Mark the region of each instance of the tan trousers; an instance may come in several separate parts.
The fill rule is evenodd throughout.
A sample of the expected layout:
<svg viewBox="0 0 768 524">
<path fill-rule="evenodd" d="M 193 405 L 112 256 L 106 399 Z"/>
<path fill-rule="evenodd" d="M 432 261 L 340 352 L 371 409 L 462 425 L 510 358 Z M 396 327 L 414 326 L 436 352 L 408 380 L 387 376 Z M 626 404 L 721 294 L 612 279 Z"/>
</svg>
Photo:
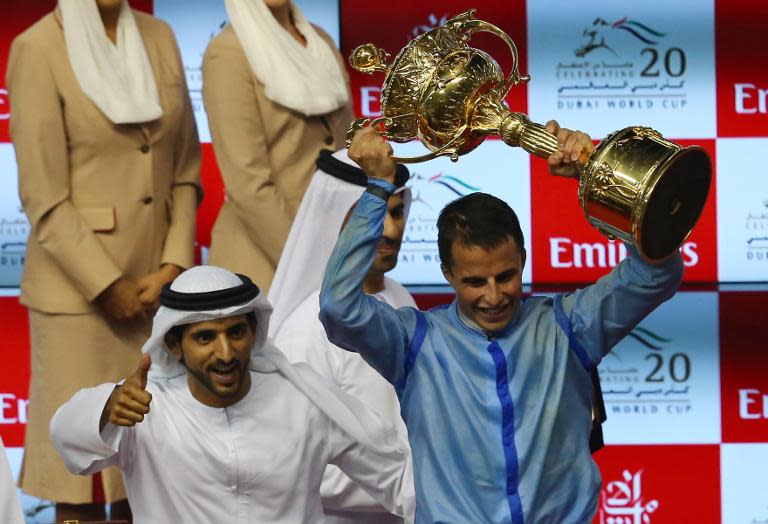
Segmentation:
<svg viewBox="0 0 768 524">
<path fill-rule="evenodd" d="M 56 410 L 80 389 L 121 380 L 133 372 L 138 362 L 142 344 L 150 335 L 151 323 L 149 319 L 128 324 L 116 324 L 100 313 L 76 314 L 49 314 L 29 309 L 31 353 L 31 379 L 24 456 L 19 482 L 20 487 L 28 494 L 44 499 L 71 504 L 93 503 L 93 482 L 90 476 L 75 476 L 67 471 L 62 460 L 51 444 L 49 433 L 49 423 Z M 101 473 L 104 495 L 108 503 L 126 498 L 120 471 L 113 466 Z"/>
</svg>

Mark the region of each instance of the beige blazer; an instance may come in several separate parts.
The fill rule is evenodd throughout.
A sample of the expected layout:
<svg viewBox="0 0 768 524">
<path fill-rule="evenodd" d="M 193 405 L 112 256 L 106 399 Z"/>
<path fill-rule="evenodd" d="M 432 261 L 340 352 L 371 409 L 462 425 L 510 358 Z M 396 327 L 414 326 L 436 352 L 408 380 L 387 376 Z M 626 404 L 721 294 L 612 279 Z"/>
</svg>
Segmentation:
<svg viewBox="0 0 768 524">
<path fill-rule="evenodd" d="M 20 197 L 31 224 L 21 288 L 21 301 L 30 308 L 51 313 L 81 313 L 93 310 L 92 300 L 119 276 L 137 279 L 169 262 L 186 268 L 193 263 L 196 206 L 200 195 L 200 148 L 180 57 L 173 33 L 167 24 L 141 12 L 134 12 L 158 86 L 163 117 L 142 125 L 114 125 L 83 93 L 69 63 L 59 10 L 41 19 L 13 41 L 8 63 L 7 82 L 12 112 L 10 128 L 18 165 Z"/>
<path fill-rule="evenodd" d="M 254 75 L 241 45 L 232 27 L 228 26 L 210 42 L 203 59 L 203 96 L 217 161 L 226 187 L 226 200 L 214 225 L 209 262 L 249 276 L 264 290 L 268 289 L 293 220 L 315 167 L 315 161 L 321 149 L 337 150 L 343 147 L 346 130 L 353 117 L 351 104 L 323 116 L 308 117 L 274 103 L 266 97 L 263 85 Z M 333 49 L 334 45 L 328 34 L 316 28 Z M 341 56 L 337 54 L 340 66 L 346 74 Z"/>
</svg>

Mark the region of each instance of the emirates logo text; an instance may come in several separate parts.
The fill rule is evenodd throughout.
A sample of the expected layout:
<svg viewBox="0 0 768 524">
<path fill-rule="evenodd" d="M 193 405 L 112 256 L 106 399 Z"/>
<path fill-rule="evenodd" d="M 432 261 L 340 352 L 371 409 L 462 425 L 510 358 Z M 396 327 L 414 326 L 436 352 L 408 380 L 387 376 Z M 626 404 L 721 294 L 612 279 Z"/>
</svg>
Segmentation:
<svg viewBox="0 0 768 524">
<path fill-rule="evenodd" d="M 739 114 L 768 114 L 768 89 L 762 89 L 750 83 L 735 83 L 734 90 L 735 111 Z"/>
<path fill-rule="evenodd" d="M 642 492 L 642 470 L 634 473 L 624 469 L 621 480 L 610 481 L 601 493 L 601 499 L 598 514 L 600 524 L 651 524 L 650 515 L 659 508 L 658 500 L 646 500 Z"/>
<path fill-rule="evenodd" d="M 768 419 L 768 394 L 764 394 L 756 389 L 739 389 L 739 415 L 741 419 L 749 420 L 762 419 Z"/>
<path fill-rule="evenodd" d="M 627 256 L 627 249 L 623 242 L 609 241 L 594 243 L 580 243 L 565 237 L 551 237 L 549 241 L 550 264 L 552 268 L 562 269 L 567 268 L 603 268 L 614 267 Z M 699 261 L 696 242 L 685 242 L 681 248 L 684 264 L 687 267 L 695 266 Z"/>
</svg>

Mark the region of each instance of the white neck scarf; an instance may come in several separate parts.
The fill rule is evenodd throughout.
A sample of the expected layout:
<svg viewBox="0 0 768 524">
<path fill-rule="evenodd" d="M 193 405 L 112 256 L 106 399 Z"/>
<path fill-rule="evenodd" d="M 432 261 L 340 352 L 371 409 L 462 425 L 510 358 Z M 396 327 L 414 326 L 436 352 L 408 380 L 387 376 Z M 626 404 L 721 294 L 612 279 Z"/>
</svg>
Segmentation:
<svg viewBox="0 0 768 524">
<path fill-rule="evenodd" d="M 80 86 L 88 98 L 115 124 L 139 123 L 155 120 L 162 116 L 158 90 L 144 44 L 136 24 L 133 13 L 126 1 L 123 1 L 117 25 L 115 45 L 107 36 L 95 0 L 59 0 L 69 61 Z"/>
<path fill-rule="evenodd" d="M 309 23 L 299 8 L 291 3 L 294 24 L 307 41 L 305 48 L 278 23 L 263 0 L 225 0 L 226 9 L 232 26 L 244 50 L 249 63 L 256 77 L 264 84 L 266 96 L 275 103 L 308 116 L 327 114 L 347 104 L 349 99 L 348 87 L 334 52 Z"/>
</svg>

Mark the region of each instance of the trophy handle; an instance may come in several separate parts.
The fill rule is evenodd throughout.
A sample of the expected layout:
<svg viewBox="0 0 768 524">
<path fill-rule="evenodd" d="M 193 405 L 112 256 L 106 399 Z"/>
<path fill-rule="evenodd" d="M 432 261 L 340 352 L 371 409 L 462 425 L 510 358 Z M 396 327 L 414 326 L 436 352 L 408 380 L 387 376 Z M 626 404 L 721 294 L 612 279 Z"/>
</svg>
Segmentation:
<svg viewBox="0 0 768 524">
<path fill-rule="evenodd" d="M 512 70 L 506 78 L 502 94 L 502 99 L 506 96 L 512 87 L 520 83 L 527 83 L 530 79 L 530 75 L 521 75 L 518 69 L 519 57 L 517 47 L 511 37 L 498 27 L 492 24 L 474 17 L 475 10 L 473 9 L 456 17 L 460 30 L 465 33 L 462 37 L 465 42 L 469 40 L 474 32 L 488 32 L 502 39 L 507 45 L 510 50 L 513 59 L 512 66 Z"/>
<path fill-rule="evenodd" d="M 459 140 L 467 126 L 463 126 L 453 139 L 438 149 L 424 155 L 413 157 L 401 157 L 393 156 L 393 160 L 397 163 L 405 164 L 414 163 L 418 163 L 434 159 L 440 156 L 449 156 L 453 162 L 457 161 L 459 156 L 453 147 L 459 143 Z M 365 127 L 374 127 L 382 124 L 385 126 L 391 125 L 392 118 L 382 116 L 372 120 L 366 118 L 358 119 L 352 122 L 346 134 L 345 145 L 348 149 L 351 144 L 352 138 L 357 131 Z M 379 131 L 380 136 L 386 139 L 392 138 L 387 131 L 384 129 Z"/>
</svg>

